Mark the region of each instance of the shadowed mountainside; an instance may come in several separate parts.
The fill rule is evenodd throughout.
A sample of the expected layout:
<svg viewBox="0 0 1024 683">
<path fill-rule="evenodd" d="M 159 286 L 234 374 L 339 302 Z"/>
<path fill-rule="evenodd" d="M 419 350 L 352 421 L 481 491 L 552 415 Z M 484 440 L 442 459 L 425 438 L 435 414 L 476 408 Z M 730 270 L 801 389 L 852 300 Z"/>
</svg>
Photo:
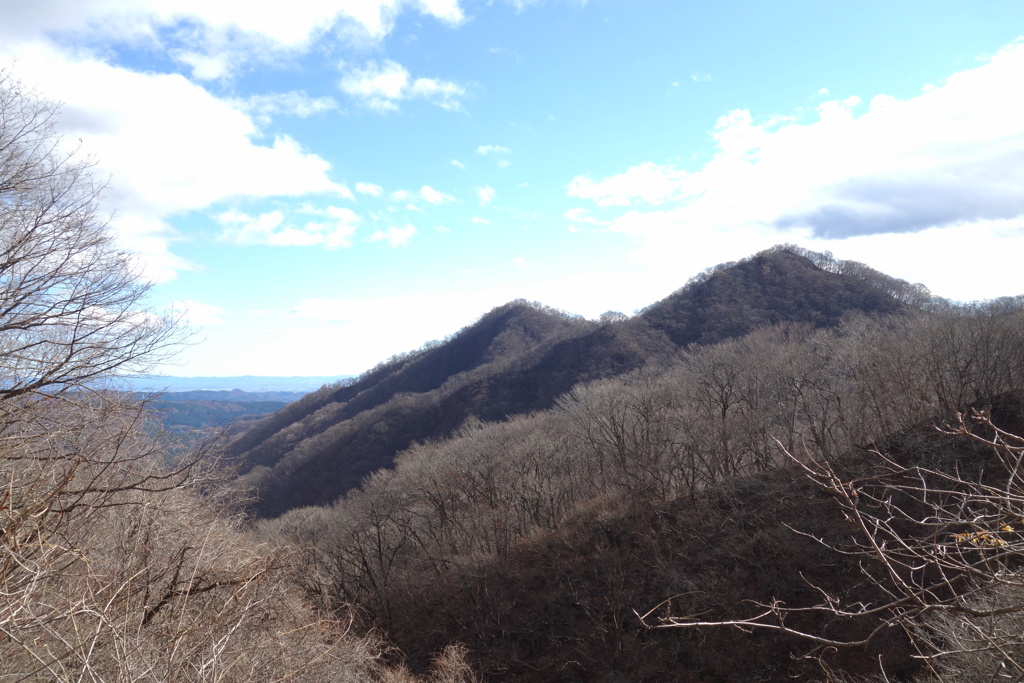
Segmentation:
<svg viewBox="0 0 1024 683">
<path fill-rule="evenodd" d="M 1018 605 L 1020 575 L 989 559 L 1001 554 L 1020 567 L 1019 496 L 1005 493 L 1021 456 L 960 435 L 955 412 L 974 406 L 1011 434 L 1020 432 L 1024 374 L 1024 305 L 937 306 L 890 316 L 852 316 L 833 329 L 785 323 L 715 344 L 690 346 L 670 365 L 578 385 L 550 409 L 499 421 L 466 423 L 452 438 L 414 445 L 332 506 L 298 509 L 256 525 L 269 539 L 277 536 L 309 549 L 303 588 L 331 611 L 358 603 L 365 627 L 385 631 L 416 671 L 426 666 L 437 649 L 457 640 L 485 680 L 576 681 L 883 680 L 866 677 L 883 670 L 891 681 L 977 680 L 971 677 L 923 677 L 921 655 L 931 647 L 946 653 L 958 630 L 907 610 L 899 581 L 914 580 L 912 592 L 945 601 L 952 574 L 942 569 L 952 558 L 978 576 L 1014 583 L 1001 604 Z M 766 629 L 697 628 L 646 630 L 663 619 L 724 621 L 749 618 L 778 604 L 786 626 L 811 637 Z M 939 547 L 927 573 L 914 552 L 900 560 L 896 578 L 865 537 L 890 521 L 883 548 Z M 1002 667 L 1003 662 L 968 659 L 965 671 Z M 838 644 L 812 658 L 820 635 Z M 1019 635 L 1008 622 L 996 630 Z"/>
<path fill-rule="evenodd" d="M 355 380 L 326 386 L 262 420 L 228 444 L 228 451 L 244 474 L 240 483 L 257 491 L 256 514 L 273 517 L 295 507 L 329 503 L 355 487 L 375 470 L 392 465 L 395 455 L 416 442 L 445 438 L 469 418 L 492 421 L 551 407 L 557 398 L 582 382 L 617 376 L 643 367 L 669 364 L 679 350 L 693 344 L 710 344 L 737 337 L 766 325 L 787 322 L 833 327 L 848 313 L 891 314 L 927 298 L 921 288 L 884 275 L 859 264 L 832 261 L 832 257 L 786 246 L 765 251 L 746 260 L 709 269 L 672 295 L 625 321 L 597 323 L 519 300 L 498 308 L 450 338 L 380 365 Z"/>
<path fill-rule="evenodd" d="M 656 615 L 671 614 L 673 609 L 714 619 L 740 618 L 757 611 L 750 601 L 812 607 L 824 591 L 849 603 L 885 603 L 886 595 L 864 578 L 863 568 L 835 548 L 851 548 L 851 523 L 829 493 L 788 467 L 721 482 L 696 496 L 664 501 L 602 497 L 582 506 L 551 530 L 540 531 L 479 562 L 419 578 L 414 574 L 392 594 L 388 634 L 415 665 L 425 666 L 431 654 L 455 637 L 468 646 L 488 680 L 551 681 L 724 681 L 741 679 L 766 681 L 821 680 L 826 665 L 844 671 L 853 680 L 870 680 L 882 656 L 888 673 L 907 676 L 923 668 L 906 633 L 891 629 L 864 648 L 826 650 L 820 660 L 803 658 L 815 645 L 792 635 L 761 631 L 742 632 L 727 628 L 682 631 L 645 629 L 637 615 L 653 607 Z M 991 451 L 965 440 L 951 439 L 925 423 L 895 437 L 881 448 L 901 462 L 933 466 L 941 461 L 975 477 L 999 467 Z M 851 639 L 865 638 L 878 624 L 869 617 L 844 619 L 832 613 L 810 609 L 806 614 L 791 614 L 786 624 L 794 629 Z M 864 451 L 837 456 L 835 465 L 845 478 L 869 477 L 877 462 Z M 1021 429 L 1020 403 L 1009 399 L 999 408 L 999 421 L 1013 430 Z"/>
</svg>

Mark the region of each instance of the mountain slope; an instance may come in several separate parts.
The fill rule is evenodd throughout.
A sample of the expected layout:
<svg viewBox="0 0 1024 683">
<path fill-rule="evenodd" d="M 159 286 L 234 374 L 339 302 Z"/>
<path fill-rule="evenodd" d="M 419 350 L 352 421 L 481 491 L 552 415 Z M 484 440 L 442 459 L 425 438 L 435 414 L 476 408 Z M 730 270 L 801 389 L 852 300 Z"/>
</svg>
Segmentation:
<svg viewBox="0 0 1024 683">
<path fill-rule="evenodd" d="M 240 483 L 257 491 L 256 513 L 271 517 L 298 506 L 327 504 L 356 486 L 373 471 L 392 464 L 395 454 L 419 441 L 445 438 L 469 417 L 490 421 L 551 407 L 557 398 L 580 382 L 619 375 L 647 365 L 665 364 L 689 344 L 709 344 L 745 334 L 765 325 L 783 322 L 809 323 L 817 327 L 832 326 L 848 313 L 891 314 L 906 309 L 897 281 L 857 264 L 834 264 L 829 257 L 782 246 L 740 262 L 711 269 L 680 290 L 627 321 L 598 324 L 518 301 L 499 307 L 447 341 L 379 366 L 352 383 L 325 387 L 270 416 L 229 444 L 229 451 L 245 474 Z"/>
</svg>

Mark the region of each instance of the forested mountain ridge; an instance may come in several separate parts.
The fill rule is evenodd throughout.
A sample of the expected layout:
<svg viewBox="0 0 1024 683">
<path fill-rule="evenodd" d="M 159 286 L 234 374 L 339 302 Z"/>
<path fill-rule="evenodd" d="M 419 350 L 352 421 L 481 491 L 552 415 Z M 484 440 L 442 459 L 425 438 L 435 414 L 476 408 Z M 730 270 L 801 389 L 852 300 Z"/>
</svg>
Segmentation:
<svg viewBox="0 0 1024 683">
<path fill-rule="evenodd" d="M 361 413 L 381 406 L 404 394 L 421 394 L 436 390 L 452 378 L 469 371 L 514 357 L 545 341 L 576 330 L 584 321 L 522 301 L 515 301 L 491 311 L 473 325 L 461 331 L 446 342 L 430 344 L 418 351 L 383 362 L 354 381 L 325 386 L 288 406 L 230 444 L 232 454 L 245 456 L 240 461 L 244 469 L 274 461 L 279 455 L 274 453 L 274 438 L 293 437 L 282 431 L 300 422 L 317 432 L 336 422 L 350 419 Z M 332 413 L 327 418 L 320 412 L 329 407 Z"/>
<path fill-rule="evenodd" d="M 822 327 L 837 325 L 846 314 L 895 314 L 929 298 L 922 288 L 889 277 L 868 268 L 790 246 L 780 246 L 739 262 L 708 269 L 680 290 L 625 321 L 597 323 L 520 301 L 497 308 L 446 341 L 386 362 L 353 381 L 324 387 L 266 418 L 228 444 L 228 451 L 245 474 L 240 483 L 257 491 L 256 513 L 269 517 L 298 506 L 330 503 L 379 468 L 392 466 L 395 454 L 417 442 L 447 437 L 469 418 L 492 421 L 551 407 L 557 399 L 581 382 L 617 376 L 645 366 L 670 364 L 679 350 L 693 344 L 709 344 L 745 334 L 766 325 L 789 322 Z"/>
<path fill-rule="evenodd" d="M 687 346 L 670 363 L 577 385 L 547 410 L 490 422 L 468 422 L 449 438 L 414 445 L 331 506 L 300 508 L 257 525 L 261 533 L 308 547 L 303 587 L 329 611 L 358 603 L 367 628 L 381 628 L 416 668 L 425 667 L 439 648 L 456 641 L 468 647 L 472 665 L 488 680 L 555 681 L 904 681 L 994 681 L 1005 667 L 1023 675 L 1024 549 L 1024 440 L 1012 435 L 1024 432 L 1024 297 L 976 305 L 938 305 L 888 316 L 852 315 L 833 328 L 786 322 L 713 344 Z"/>
</svg>

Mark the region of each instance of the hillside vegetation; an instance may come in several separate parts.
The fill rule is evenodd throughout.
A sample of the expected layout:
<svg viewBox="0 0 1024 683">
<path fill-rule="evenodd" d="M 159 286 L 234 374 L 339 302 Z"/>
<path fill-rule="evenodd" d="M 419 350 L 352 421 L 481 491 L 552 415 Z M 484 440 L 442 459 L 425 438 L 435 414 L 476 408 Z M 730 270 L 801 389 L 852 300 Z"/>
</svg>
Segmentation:
<svg viewBox="0 0 1024 683">
<path fill-rule="evenodd" d="M 785 246 L 703 272 L 675 294 L 627 320 L 590 323 L 519 301 L 496 310 L 446 341 L 385 363 L 346 386 L 328 387 L 270 418 L 231 446 L 243 458 L 261 458 L 242 481 L 256 485 L 263 516 L 306 503 L 256 527 L 265 538 L 286 540 L 309 549 L 300 585 L 327 610 L 359 605 L 362 628 L 381 628 L 418 668 L 428 666 L 432 651 L 458 641 L 484 679 L 537 681 L 862 679 L 876 675 L 888 680 L 986 680 L 994 671 L 1024 672 L 1024 647 L 1009 616 L 1024 608 L 1024 577 L 985 552 L 1016 558 L 1024 548 L 1024 488 L 1018 480 L 1012 432 L 1024 431 L 1024 298 L 963 306 L 932 299 L 924 289 L 830 256 Z M 510 328 L 521 344 L 494 344 Z"/>
<path fill-rule="evenodd" d="M 259 493 L 255 512 L 270 517 L 297 506 L 327 504 L 354 488 L 377 469 L 391 466 L 397 453 L 418 442 L 450 436 L 469 418 L 489 422 L 548 408 L 579 383 L 672 364 L 680 351 L 694 344 L 705 345 L 741 336 L 767 325 L 798 322 L 815 328 L 836 326 L 848 314 L 894 314 L 928 301 L 927 291 L 856 264 L 835 261 L 829 256 L 783 246 L 740 262 L 711 269 L 674 294 L 626 321 L 595 323 L 520 300 L 494 310 L 445 341 L 386 362 L 353 381 L 321 389 L 273 415 L 232 442 L 227 451 L 247 475 L 243 483 Z"/>
<path fill-rule="evenodd" d="M 0 681 L 134 682 L 143 681 L 411 681 L 405 669 L 383 662 L 389 647 L 380 636 L 355 633 L 344 609 L 334 609 L 327 619 L 295 583 L 297 551 L 288 545 L 259 543 L 244 527 L 237 502 L 219 494 L 226 475 L 218 472 L 209 447 L 188 447 L 158 429 L 146 402 L 120 390 L 123 377 L 139 374 L 169 353 L 182 338 L 174 320 L 144 308 L 148 286 L 138 280 L 135 262 L 118 248 L 98 208 L 99 186 L 90 175 L 91 162 L 65 147 L 57 134 L 57 107 L 40 99 L 0 69 Z M 438 657 L 435 680 L 469 680 L 458 649 L 447 649 Z"/>
<path fill-rule="evenodd" d="M 714 344 L 691 345 L 632 373 L 578 384 L 551 408 L 492 422 L 468 420 L 451 437 L 415 444 L 331 506 L 297 509 L 258 527 L 267 538 L 284 538 L 309 548 L 302 587 L 329 610 L 359 604 L 364 625 L 382 628 L 418 667 L 427 665 L 430 653 L 455 640 L 468 646 L 473 663 L 486 679 L 537 681 L 696 681 L 822 679 L 844 671 L 857 678 L 877 673 L 898 681 L 976 671 L 980 679 L 1004 668 L 1024 674 L 1023 642 L 980 638 L 969 648 L 961 640 L 996 614 L 963 603 L 997 591 L 1000 610 L 1019 611 L 1024 579 L 1018 572 L 1024 511 L 1011 437 L 994 437 L 986 415 L 944 435 L 934 425 L 956 424 L 957 410 L 994 406 L 990 419 L 1009 430 L 1021 430 L 1024 387 L 1024 301 L 1008 300 L 970 308 L 938 304 L 919 310 L 891 298 L 889 315 L 848 314 L 833 326 L 783 322 Z M 1008 527 L 991 545 L 1005 560 L 985 556 L 983 529 L 997 528 Z M 743 622 L 743 632 L 720 626 L 689 628 L 690 622 Z M 908 547 L 907 556 L 871 549 L 880 536 L 890 548 Z M 687 290 L 744 272 L 733 266 Z M 777 253 L 750 259 L 760 273 Z M 944 650 L 961 656 L 930 659 Z"/>
</svg>

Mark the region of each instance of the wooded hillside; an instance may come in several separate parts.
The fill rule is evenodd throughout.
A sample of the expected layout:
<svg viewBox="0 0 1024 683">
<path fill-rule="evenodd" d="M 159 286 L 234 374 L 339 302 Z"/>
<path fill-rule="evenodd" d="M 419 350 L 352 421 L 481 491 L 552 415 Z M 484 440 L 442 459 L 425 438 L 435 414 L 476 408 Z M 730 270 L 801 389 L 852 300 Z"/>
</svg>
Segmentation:
<svg viewBox="0 0 1024 683">
<path fill-rule="evenodd" d="M 387 632 L 415 666 L 425 666 L 436 649 L 455 640 L 468 646 L 472 663 L 487 679 L 537 681 L 695 680 L 822 680 L 845 672 L 856 680 L 879 674 L 890 680 L 977 680 L 964 672 L 1024 671 L 1024 647 L 1012 617 L 1021 609 L 1024 491 L 1017 466 L 1024 447 L 992 430 L 993 423 L 1010 432 L 1024 429 L 1024 301 L 1010 300 L 972 307 L 941 305 L 883 316 L 849 315 L 832 328 L 787 322 L 714 344 L 690 346 L 657 366 L 578 385 L 549 409 L 494 422 L 468 421 L 450 438 L 413 446 L 333 506 L 297 509 L 259 526 L 267 538 L 285 538 L 310 548 L 304 589 L 330 609 L 358 603 L 366 622 Z M 990 598 L 1003 616 L 994 635 L 970 635 L 997 615 L 982 605 Z M 958 430 L 957 412 L 973 407 L 985 411 Z"/>
<path fill-rule="evenodd" d="M 582 382 L 618 376 L 644 367 L 664 367 L 674 362 L 679 351 L 695 344 L 707 345 L 746 334 L 766 325 L 801 322 L 816 328 L 835 326 L 848 315 L 896 313 L 930 301 L 926 291 L 856 264 L 845 263 L 794 247 L 779 247 L 741 262 L 711 269 L 671 296 L 626 321 L 601 323 L 586 321 L 528 302 L 514 302 L 495 310 L 443 342 L 386 362 L 345 385 L 325 387 L 271 416 L 232 442 L 227 450 L 247 475 L 242 483 L 257 492 L 256 513 L 271 517 L 297 506 L 331 503 L 379 468 L 391 466 L 397 453 L 419 441 L 448 437 L 469 418 L 491 422 L 552 407 L 560 396 Z"/>
</svg>

